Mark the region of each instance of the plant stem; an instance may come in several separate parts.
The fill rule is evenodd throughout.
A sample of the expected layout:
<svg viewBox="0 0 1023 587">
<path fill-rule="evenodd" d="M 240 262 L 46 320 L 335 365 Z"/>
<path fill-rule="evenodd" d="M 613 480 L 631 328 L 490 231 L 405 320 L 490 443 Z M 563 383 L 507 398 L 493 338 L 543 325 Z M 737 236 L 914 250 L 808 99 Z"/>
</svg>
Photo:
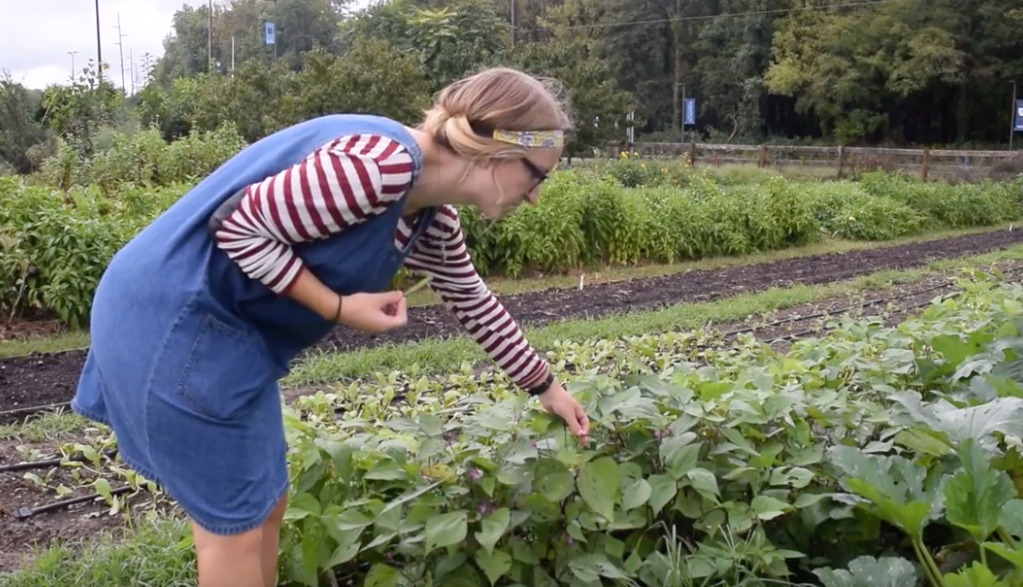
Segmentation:
<svg viewBox="0 0 1023 587">
<path fill-rule="evenodd" d="M 920 540 L 913 538 L 912 543 L 914 549 L 924 568 L 926 574 L 930 582 L 933 587 L 945 587 L 942 578 L 941 574 L 933 560 L 922 544 Z"/>
<path fill-rule="evenodd" d="M 997 534 L 1006 545 L 1010 548 L 1014 550 L 1018 549 L 1017 543 L 1007 531 L 1003 527 L 999 526 L 997 529 Z"/>
</svg>

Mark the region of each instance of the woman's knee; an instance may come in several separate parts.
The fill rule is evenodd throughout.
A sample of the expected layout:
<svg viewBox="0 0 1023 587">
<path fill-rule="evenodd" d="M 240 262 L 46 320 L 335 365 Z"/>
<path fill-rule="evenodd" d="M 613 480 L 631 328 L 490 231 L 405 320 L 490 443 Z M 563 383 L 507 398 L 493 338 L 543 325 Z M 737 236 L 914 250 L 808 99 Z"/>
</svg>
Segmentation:
<svg viewBox="0 0 1023 587">
<path fill-rule="evenodd" d="M 230 555 L 234 556 L 260 552 L 263 539 L 263 528 L 259 527 L 242 533 L 230 535 L 219 535 L 211 533 L 192 522 L 194 548 L 195 547 L 198 558 L 211 557 L 218 557 L 224 555 Z"/>
</svg>

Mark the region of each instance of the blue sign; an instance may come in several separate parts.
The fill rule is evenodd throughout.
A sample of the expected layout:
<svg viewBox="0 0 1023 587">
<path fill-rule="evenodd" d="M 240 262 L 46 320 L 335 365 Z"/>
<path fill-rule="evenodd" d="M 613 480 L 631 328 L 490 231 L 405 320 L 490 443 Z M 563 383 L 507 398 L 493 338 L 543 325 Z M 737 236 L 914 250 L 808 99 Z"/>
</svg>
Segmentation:
<svg viewBox="0 0 1023 587">
<path fill-rule="evenodd" d="M 1016 101 L 1014 120 L 1014 131 L 1019 132 L 1023 132 L 1023 99 L 1021 99 Z"/>
<path fill-rule="evenodd" d="M 689 125 L 695 125 L 696 119 L 696 98 L 686 98 L 684 106 L 684 124 Z"/>
<path fill-rule="evenodd" d="M 266 42 L 267 45 L 275 45 L 275 26 L 273 22 L 267 22 L 265 26 Z"/>
</svg>

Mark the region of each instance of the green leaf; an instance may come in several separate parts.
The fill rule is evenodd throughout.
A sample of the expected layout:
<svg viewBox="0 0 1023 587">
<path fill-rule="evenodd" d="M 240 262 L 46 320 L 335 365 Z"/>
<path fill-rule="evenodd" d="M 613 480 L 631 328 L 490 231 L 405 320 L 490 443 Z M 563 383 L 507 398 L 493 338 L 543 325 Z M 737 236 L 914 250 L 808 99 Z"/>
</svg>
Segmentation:
<svg viewBox="0 0 1023 587">
<path fill-rule="evenodd" d="M 1005 472 L 991 468 L 989 460 L 980 445 L 972 439 L 967 439 L 961 443 L 958 452 L 963 468 L 947 481 L 944 488 L 947 521 L 968 531 L 977 543 L 983 542 L 998 528 L 1002 507 L 1014 497 L 1015 490 L 1011 480 Z"/>
<path fill-rule="evenodd" d="M 686 475 L 691 481 L 693 486 L 701 495 L 714 502 L 718 502 L 719 490 L 717 480 L 713 473 L 703 468 L 696 468 L 688 471 Z"/>
<path fill-rule="evenodd" d="M 463 564 L 446 575 L 438 583 L 438 587 L 482 587 L 483 583 L 475 567 L 469 564 Z"/>
<path fill-rule="evenodd" d="M 360 543 L 356 541 L 350 544 L 343 544 L 338 546 L 332 554 L 324 568 L 331 569 L 353 560 L 360 550 Z"/>
<path fill-rule="evenodd" d="M 591 553 L 582 555 L 572 559 L 569 563 L 569 567 L 575 576 L 581 581 L 592 583 L 598 582 L 601 577 L 612 579 L 628 579 L 627 574 L 613 564 L 601 553 Z"/>
<path fill-rule="evenodd" d="M 110 502 L 112 498 L 112 491 L 108 480 L 102 477 L 98 477 L 93 483 L 93 488 L 102 498 L 108 502 Z M 42 484 L 41 478 L 37 483 Z"/>
<path fill-rule="evenodd" d="M 535 473 L 535 490 L 552 502 L 558 503 L 567 498 L 575 488 L 575 478 L 563 463 L 554 459 L 542 459 L 537 465 Z"/>
<path fill-rule="evenodd" d="M 309 493 L 304 493 L 297 496 L 289 502 L 284 516 L 284 520 L 291 521 L 302 519 L 308 516 L 320 516 L 322 511 L 319 501 Z"/>
<path fill-rule="evenodd" d="M 627 511 L 644 505 L 651 499 L 652 493 L 652 489 L 650 483 L 644 479 L 638 479 L 623 490 L 622 508 Z"/>
<path fill-rule="evenodd" d="M 1006 504 L 1002 509 L 1000 516 L 1000 524 L 1009 534 L 1023 540 L 1023 500 L 1017 499 L 1013 499 Z"/>
<path fill-rule="evenodd" d="M 653 475 L 648 479 L 651 488 L 650 505 L 654 514 L 659 514 L 664 507 L 674 499 L 678 491 L 678 483 L 674 477 L 659 474 Z"/>
<path fill-rule="evenodd" d="M 378 462 L 362 477 L 367 480 L 379 480 L 384 481 L 407 480 L 409 477 L 408 472 L 398 463 L 392 460 L 389 459 Z"/>
<path fill-rule="evenodd" d="M 689 470 L 696 468 L 703 443 L 690 444 L 695 435 L 689 434 L 682 436 L 672 437 L 662 443 L 660 447 L 660 455 L 665 464 L 666 470 L 677 480 L 683 479 Z"/>
<path fill-rule="evenodd" d="M 751 501 L 751 508 L 758 518 L 762 520 L 770 520 L 785 514 L 788 511 L 792 509 L 791 505 L 772 497 L 763 495 L 758 495 Z"/>
<path fill-rule="evenodd" d="M 946 587 L 1010 587 L 1007 583 L 998 579 L 989 568 L 979 561 L 974 561 L 971 566 L 961 569 L 957 573 L 944 575 L 943 579 Z"/>
<path fill-rule="evenodd" d="M 364 583 L 364 587 L 397 587 L 400 574 L 398 569 L 382 563 L 378 563 L 373 565 L 367 575 Z"/>
<path fill-rule="evenodd" d="M 812 480 L 814 476 L 813 472 L 805 468 L 799 467 L 781 467 L 771 472 L 770 485 L 786 485 L 798 489 L 805 488 Z"/>
<path fill-rule="evenodd" d="M 918 580 L 916 570 L 912 563 L 902 558 L 884 557 L 877 559 L 871 556 L 861 556 L 849 562 L 849 570 L 816 569 L 812 572 L 822 581 L 824 587 L 916 587 Z"/>
<path fill-rule="evenodd" d="M 510 524 L 511 517 L 509 508 L 500 508 L 495 511 L 484 518 L 481 522 L 481 531 L 473 534 L 480 544 L 488 553 L 492 552 L 495 545 L 503 536 Z"/>
<path fill-rule="evenodd" d="M 965 408 L 957 408 L 943 401 L 930 405 L 923 404 L 919 392 L 905 392 L 891 395 L 892 400 L 902 405 L 914 419 L 930 428 L 945 432 L 952 443 L 958 444 L 971 437 L 985 447 L 995 446 L 994 432 L 1023 438 L 1023 399 L 1015 397 L 1000 397 L 982 404 Z"/>
<path fill-rule="evenodd" d="M 614 506 L 620 496 L 621 478 L 618 464 L 610 457 L 604 457 L 581 464 L 578 482 L 579 494 L 587 505 L 596 513 L 609 521 L 614 521 Z"/>
<path fill-rule="evenodd" d="M 901 529 L 913 538 L 919 538 L 930 519 L 939 515 L 942 509 L 942 495 L 938 493 L 936 484 L 924 490 L 926 472 L 922 467 L 902 457 L 897 456 L 885 457 L 874 455 L 866 455 L 856 448 L 842 446 L 829 448 L 833 464 L 845 474 L 839 482 L 845 489 L 866 499 L 870 504 L 862 507 Z"/>
<path fill-rule="evenodd" d="M 893 439 L 895 442 L 915 451 L 932 456 L 941 457 L 951 453 L 952 449 L 947 443 L 937 437 L 936 434 L 942 435 L 942 433 L 920 428 L 913 428 L 898 432 Z"/>
<path fill-rule="evenodd" d="M 440 436 L 443 430 L 443 421 L 435 415 L 431 414 L 419 414 L 416 419 L 420 429 L 426 436 L 431 437 Z"/>
<path fill-rule="evenodd" d="M 319 438 L 314 442 L 330 456 L 335 466 L 335 470 L 341 483 L 346 484 L 350 483 L 353 475 L 353 466 L 352 459 L 354 452 L 353 447 L 338 441 L 323 438 Z"/>
<path fill-rule="evenodd" d="M 1023 571 L 1023 550 L 1010 550 L 1005 544 L 999 543 L 986 542 L 980 545 L 1016 566 L 1019 571 Z"/>
<path fill-rule="evenodd" d="M 465 540 L 467 533 L 467 513 L 463 510 L 439 515 L 428 520 L 425 525 L 426 544 L 425 549 L 427 555 L 437 548 L 443 548 L 457 544 Z"/>
<path fill-rule="evenodd" d="M 496 584 L 499 579 L 510 571 L 513 561 L 511 555 L 502 550 L 495 550 L 491 552 L 481 550 L 477 550 L 475 554 L 475 561 L 486 576 L 492 586 Z"/>
<path fill-rule="evenodd" d="M 332 524 L 338 531 L 345 532 L 359 531 L 373 524 L 374 520 L 356 509 L 350 509 L 333 518 Z"/>
</svg>

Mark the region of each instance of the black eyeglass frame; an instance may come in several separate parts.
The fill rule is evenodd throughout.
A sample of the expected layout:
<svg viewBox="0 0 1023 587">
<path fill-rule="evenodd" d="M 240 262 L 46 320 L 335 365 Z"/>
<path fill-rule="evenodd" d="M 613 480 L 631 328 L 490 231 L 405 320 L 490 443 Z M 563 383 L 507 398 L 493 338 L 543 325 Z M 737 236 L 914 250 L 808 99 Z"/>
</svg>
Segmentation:
<svg viewBox="0 0 1023 587">
<path fill-rule="evenodd" d="M 549 177 L 549 171 L 544 171 L 528 158 L 525 157 L 520 160 L 536 181 L 529 191 L 533 191 L 543 183 Z M 494 129 L 485 123 L 474 121 L 470 121 L 470 126 L 477 135 L 488 138 L 493 136 Z"/>
</svg>

